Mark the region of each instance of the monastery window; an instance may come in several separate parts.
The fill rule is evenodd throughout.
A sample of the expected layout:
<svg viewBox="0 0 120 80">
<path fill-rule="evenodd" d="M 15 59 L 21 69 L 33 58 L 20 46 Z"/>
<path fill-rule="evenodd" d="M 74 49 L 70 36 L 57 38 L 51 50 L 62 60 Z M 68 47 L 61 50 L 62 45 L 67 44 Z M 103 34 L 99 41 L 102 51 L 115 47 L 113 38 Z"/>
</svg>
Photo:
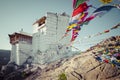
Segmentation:
<svg viewBox="0 0 120 80">
<path fill-rule="evenodd" d="M 25 37 L 25 41 L 28 41 L 30 39 L 27 37 Z"/>
<path fill-rule="evenodd" d="M 25 41 L 25 36 L 23 36 L 23 41 Z"/>
<path fill-rule="evenodd" d="M 21 41 L 24 41 L 24 39 L 25 38 L 21 37 Z"/>
<path fill-rule="evenodd" d="M 18 38 L 21 36 L 19 34 L 15 36 Z"/>
<path fill-rule="evenodd" d="M 20 37 L 20 41 L 22 41 L 22 37 Z"/>
</svg>

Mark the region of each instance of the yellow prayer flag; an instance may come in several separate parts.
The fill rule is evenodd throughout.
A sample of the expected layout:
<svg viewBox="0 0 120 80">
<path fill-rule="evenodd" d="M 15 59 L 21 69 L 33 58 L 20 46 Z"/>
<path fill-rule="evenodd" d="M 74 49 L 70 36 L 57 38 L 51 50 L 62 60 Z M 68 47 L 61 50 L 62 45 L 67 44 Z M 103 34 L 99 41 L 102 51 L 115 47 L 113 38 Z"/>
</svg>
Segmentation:
<svg viewBox="0 0 120 80">
<path fill-rule="evenodd" d="M 77 24 L 71 24 L 71 25 L 67 27 L 67 29 L 71 29 L 77 26 Z"/>
<path fill-rule="evenodd" d="M 114 0 L 100 0 L 102 3 L 107 4 L 112 2 Z"/>
</svg>

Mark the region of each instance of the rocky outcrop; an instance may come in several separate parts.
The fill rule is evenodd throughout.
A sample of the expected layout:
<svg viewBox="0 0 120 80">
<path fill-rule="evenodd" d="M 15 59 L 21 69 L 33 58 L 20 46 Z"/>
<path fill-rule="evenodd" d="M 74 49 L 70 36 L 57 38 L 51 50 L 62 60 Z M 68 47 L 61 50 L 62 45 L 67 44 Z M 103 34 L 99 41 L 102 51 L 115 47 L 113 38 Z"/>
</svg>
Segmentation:
<svg viewBox="0 0 120 80">
<path fill-rule="evenodd" d="M 114 67 L 110 64 L 105 63 L 101 63 L 95 60 L 94 55 L 90 52 L 86 53 L 84 53 L 80 55 L 75 56 L 67 61 L 64 61 L 66 60 L 51 65 L 51 64 L 49 65 L 44 69 L 40 72 L 36 73 L 37 76 L 34 77 L 34 79 L 31 79 L 29 78 L 25 80 L 58 80 L 58 76 L 63 73 L 65 73 L 67 77 L 67 80 L 119 80 L 120 78 L 120 69 L 119 69 L 116 67 Z M 59 65 L 60 63 L 60 67 Z"/>
<path fill-rule="evenodd" d="M 60 60 L 53 63 L 49 64 L 43 69 L 42 70 L 37 72 L 37 76 L 34 77 L 34 79 L 33 78 L 31 79 L 30 77 L 25 80 L 59 80 L 58 79 L 60 74 L 64 73 L 66 75 L 67 79 L 68 80 L 120 80 L 120 70 L 119 68 L 114 66 L 111 64 L 100 62 L 95 59 L 95 55 L 92 53 L 94 52 L 96 48 L 94 47 L 95 49 L 90 50 L 85 52 L 86 53 L 82 53 L 78 55 L 76 55 L 71 58 Z"/>
</svg>

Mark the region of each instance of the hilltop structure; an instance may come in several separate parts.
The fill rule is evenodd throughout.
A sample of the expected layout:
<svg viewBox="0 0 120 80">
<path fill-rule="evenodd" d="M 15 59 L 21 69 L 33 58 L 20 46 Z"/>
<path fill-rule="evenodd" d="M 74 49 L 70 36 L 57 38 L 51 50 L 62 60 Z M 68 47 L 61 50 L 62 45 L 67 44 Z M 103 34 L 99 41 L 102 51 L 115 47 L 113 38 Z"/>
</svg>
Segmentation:
<svg viewBox="0 0 120 80">
<path fill-rule="evenodd" d="M 26 59 L 30 56 L 32 56 L 34 59 L 34 63 L 37 64 L 42 64 L 51 62 L 62 58 L 70 56 L 74 54 L 70 46 L 68 46 L 69 42 L 71 36 L 67 36 L 66 38 L 62 39 L 61 39 L 65 32 L 66 28 L 66 25 L 67 27 L 69 22 L 70 16 L 65 13 L 59 14 L 55 13 L 47 12 L 46 16 L 41 17 L 41 18 L 34 23 L 33 24 L 33 32 L 32 36 L 22 32 L 20 33 L 16 33 L 9 35 L 10 39 L 10 42 L 12 45 L 11 61 L 13 61 L 17 63 L 19 65 L 23 64 Z"/>
</svg>

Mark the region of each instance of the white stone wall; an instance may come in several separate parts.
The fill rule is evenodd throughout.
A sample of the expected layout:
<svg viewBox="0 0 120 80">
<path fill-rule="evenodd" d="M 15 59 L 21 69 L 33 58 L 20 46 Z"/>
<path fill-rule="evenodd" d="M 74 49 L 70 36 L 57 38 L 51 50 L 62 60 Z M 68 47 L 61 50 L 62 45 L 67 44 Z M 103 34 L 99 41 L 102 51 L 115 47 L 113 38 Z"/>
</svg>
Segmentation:
<svg viewBox="0 0 120 80">
<path fill-rule="evenodd" d="M 33 34 L 38 32 L 38 24 L 35 24 L 33 27 Z"/>
<path fill-rule="evenodd" d="M 19 54 L 20 64 L 23 64 L 29 56 L 33 56 L 32 53 L 32 44 L 28 43 L 24 41 L 20 41 L 19 44 Z"/>
<path fill-rule="evenodd" d="M 17 62 L 16 57 L 16 45 L 12 45 L 11 56 L 11 57 L 10 61 L 13 62 Z"/>
<path fill-rule="evenodd" d="M 34 33 L 33 35 L 32 44 L 32 48 L 34 54 L 35 52 L 36 54 L 37 50 L 39 50 L 39 41 L 38 43 L 39 39 L 39 35 L 40 37 L 39 33 Z"/>
<path fill-rule="evenodd" d="M 14 45 L 12 45 L 11 57 L 11 61 L 14 62 L 16 62 L 16 64 L 21 65 L 24 63 L 29 56 L 33 56 L 32 53 L 32 44 L 30 44 L 24 41 L 19 41 L 19 43 L 17 43 Z"/>
</svg>

